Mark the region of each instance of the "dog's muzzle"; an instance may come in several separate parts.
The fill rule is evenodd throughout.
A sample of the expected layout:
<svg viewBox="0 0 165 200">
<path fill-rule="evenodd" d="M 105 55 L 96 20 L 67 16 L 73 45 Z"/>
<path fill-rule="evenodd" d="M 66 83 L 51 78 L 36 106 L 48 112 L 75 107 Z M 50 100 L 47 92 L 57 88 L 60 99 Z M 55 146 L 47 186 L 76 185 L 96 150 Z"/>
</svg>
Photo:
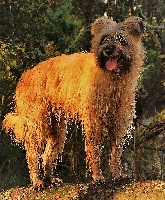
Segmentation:
<svg viewBox="0 0 165 200">
<path fill-rule="evenodd" d="M 103 48 L 101 54 L 101 61 L 103 68 L 104 68 L 111 71 L 112 70 L 116 69 L 118 65 L 118 61 L 122 59 L 120 50 L 113 44 L 109 45 L 108 45 Z"/>
<path fill-rule="evenodd" d="M 115 44 L 110 44 L 112 45 L 108 45 L 103 48 L 98 59 L 100 64 L 100 66 L 101 68 L 109 71 L 113 71 L 115 73 L 120 74 L 124 72 L 128 72 L 129 70 L 129 66 L 131 61 L 130 58 L 126 57 L 126 56 L 120 49 L 119 50 Z"/>
</svg>

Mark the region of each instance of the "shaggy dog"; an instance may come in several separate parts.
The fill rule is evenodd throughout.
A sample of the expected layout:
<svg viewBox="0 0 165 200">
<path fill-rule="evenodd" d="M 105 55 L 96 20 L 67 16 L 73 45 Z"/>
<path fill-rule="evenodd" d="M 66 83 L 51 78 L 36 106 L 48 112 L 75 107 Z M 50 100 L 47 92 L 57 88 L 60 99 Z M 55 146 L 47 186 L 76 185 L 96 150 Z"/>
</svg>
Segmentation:
<svg viewBox="0 0 165 200">
<path fill-rule="evenodd" d="M 49 180 L 50 182 L 59 181 L 52 176 L 53 164 L 63 149 L 66 136 L 66 125 L 68 120 L 81 121 L 85 132 L 85 139 L 86 161 L 88 166 L 92 173 L 93 182 L 104 180 L 100 167 L 100 163 L 101 151 L 105 135 L 111 143 L 110 162 L 110 169 L 114 178 L 119 178 L 122 174 L 121 165 L 120 161 L 121 157 L 124 138 L 132 122 L 135 115 L 135 96 L 140 69 L 143 63 L 144 55 L 144 50 L 141 42 L 141 38 L 145 28 L 144 23 L 138 17 L 131 17 L 120 23 L 116 23 L 110 19 L 102 17 L 97 19 L 92 25 L 92 34 L 93 36 L 91 53 L 77 53 L 70 55 L 63 55 L 49 59 L 39 64 L 32 69 L 25 72 L 20 79 L 16 89 L 15 100 L 16 105 L 15 111 L 6 115 L 3 124 L 7 131 L 12 130 L 17 140 L 23 143 L 26 151 L 26 156 L 30 173 L 30 177 L 35 188 L 41 189 L 45 185 L 45 180 Z M 39 173 L 43 170 L 43 176 Z"/>
</svg>

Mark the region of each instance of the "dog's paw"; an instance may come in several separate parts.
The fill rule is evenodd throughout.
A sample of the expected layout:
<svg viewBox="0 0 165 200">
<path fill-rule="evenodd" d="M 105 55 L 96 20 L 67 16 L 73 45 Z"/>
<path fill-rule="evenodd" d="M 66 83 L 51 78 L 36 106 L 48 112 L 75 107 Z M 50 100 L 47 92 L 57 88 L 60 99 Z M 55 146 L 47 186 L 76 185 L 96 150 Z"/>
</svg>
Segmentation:
<svg viewBox="0 0 165 200">
<path fill-rule="evenodd" d="M 131 183 L 133 180 L 133 178 L 125 174 L 121 174 L 121 175 L 117 177 L 112 179 L 112 180 L 115 185 L 123 185 Z"/>
<path fill-rule="evenodd" d="M 96 184 L 101 184 L 105 183 L 105 179 L 102 174 L 97 175 L 93 176 L 93 182 L 91 183 Z"/>
<path fill-rule="evenodd" d="M 51 177 L 46 177 L 45 176 L 44 181 L 46 185 L 46 186 L 53 185 L 57 185 L 55 184 L 61 185 L 63 182 L 63 180 L 59 178 L 53 177 L 55 176 L 49 176 Z"/>
<path fill-rule="evenodd" d="M 33 184 L 33 188 L 36 190 L 40 191 L 44 189 L 45 188 L 45 184 L 43 180 L 38 180 L 34 183 Z"/>
<path fill-rule="evenodd" d="M 63 180 L 59 178 L 51 177 L 50 180 L 51 183 L 54 184 L 62 184 L 63 182 Z"/>
<path fill-rule="evenodd" d="M 98 185 L 104 185 L 106 183 L 105 179 L 101 179 L 103 180 L 98 180 L 94 182 L 93 183 L 93 184 Z"/>
</svg>

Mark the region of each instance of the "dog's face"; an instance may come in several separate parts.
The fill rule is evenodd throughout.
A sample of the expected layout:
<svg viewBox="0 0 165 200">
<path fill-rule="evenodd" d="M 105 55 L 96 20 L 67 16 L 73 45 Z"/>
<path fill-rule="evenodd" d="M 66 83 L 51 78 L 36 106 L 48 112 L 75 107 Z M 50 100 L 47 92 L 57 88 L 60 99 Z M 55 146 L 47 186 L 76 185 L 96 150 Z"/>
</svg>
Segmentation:
<svg viewBox="0 0 165 200">
<path fill-rule="evenodd" d="M 95 55 L 97 59 L 99 65 L 101 69 L 112 71 L 115 73 L 120 74 L 124 72 L 129 72 L 131 63 L 133 58 L 134 50 L 133 45 L 135 45 L 139 42 L 140 42 L 142 34 L 144 33 L 145 27 L 145 23 L 139 18 L 135 17 L 131 17 L 120 23 L 117 23 L 109 19 L 105 18 L 98 18 L 94 23 L 92 27 L 92 33 L 94 36 L 92 42 L 92 51 Z"/>
</svg>

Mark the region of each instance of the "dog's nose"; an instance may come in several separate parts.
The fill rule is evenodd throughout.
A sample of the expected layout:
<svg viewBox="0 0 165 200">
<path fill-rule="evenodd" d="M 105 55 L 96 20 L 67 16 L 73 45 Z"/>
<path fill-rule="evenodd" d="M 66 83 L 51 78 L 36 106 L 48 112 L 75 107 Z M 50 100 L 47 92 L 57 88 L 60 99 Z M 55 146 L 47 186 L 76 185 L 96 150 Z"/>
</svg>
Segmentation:
<svg viewBox="0 0 165 200">
<path fill-rule="evenodd" d="M 116 49 L 115 45 L 110 45 L 112 46 L 108 46 L 104 51 L 107 56 L 108 56 L 112 55 L 115 51 Z"/>
</svg>

